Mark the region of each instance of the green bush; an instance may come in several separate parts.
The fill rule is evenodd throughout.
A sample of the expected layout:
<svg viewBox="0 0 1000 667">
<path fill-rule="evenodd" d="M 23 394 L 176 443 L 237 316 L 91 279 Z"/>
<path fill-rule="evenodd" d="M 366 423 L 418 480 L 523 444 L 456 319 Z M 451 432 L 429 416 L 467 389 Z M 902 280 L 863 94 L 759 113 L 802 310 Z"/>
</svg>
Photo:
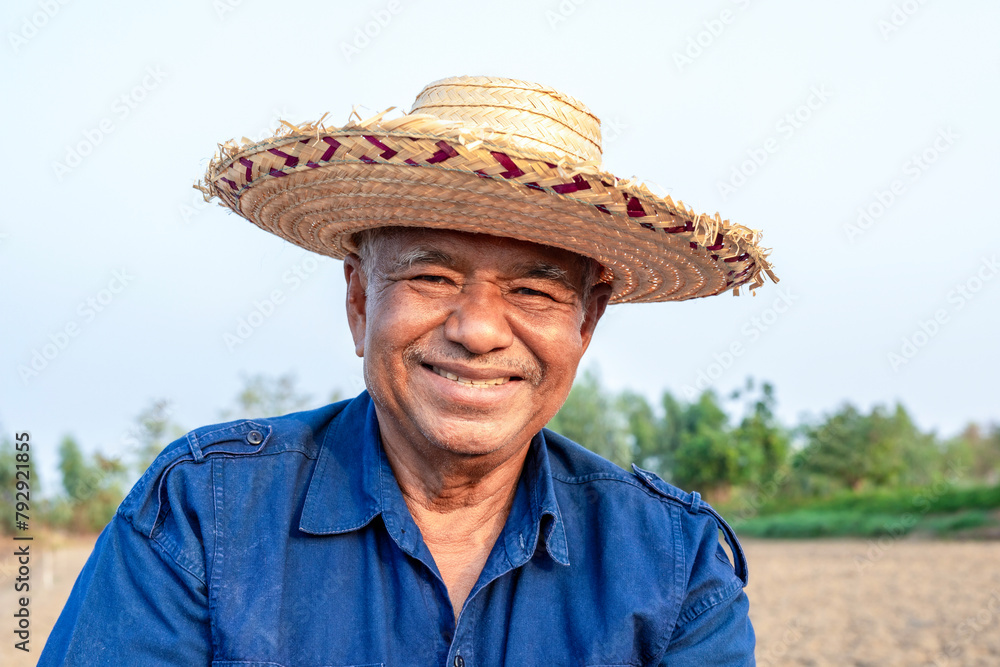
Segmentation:
<svg viewBox="0 0 1000 667">
<path fill-rule="evenodd" d="M 985 509 L 973 509 L 943 514 L 922 514 L 913 510 L 897 513 L 871 512 L 855 509 L 843 510 L 800 510 L 778 515 L 765 516 L 734 523 L 734 527 L 741 536 L 765 538 L 867 537 L 872 538 L 887 535 L 898 537 L 914 532 L 927 533 L 943 536 L 959 531 L 993 525 L 1000 525 L 1000 521 Z"/>
<path fill-rule="evenodd" d="M 805 500 L 794 503 L 784 500 L 765 503 L 758 510 L 758 516 L 786 514 L 792 511 L 838 511 L 874 513 L 899 515 L 907 513 L 932 514 L 951 512 L 967 509 L 980 509 L 985 510 L 1000 508 L 1000 486 L 980 487 L 955 487 L 943 482 L 933 486 L 922 488 L 885 489 L 862 492 L 843 491 L 822 499 Z"/>
</svg>

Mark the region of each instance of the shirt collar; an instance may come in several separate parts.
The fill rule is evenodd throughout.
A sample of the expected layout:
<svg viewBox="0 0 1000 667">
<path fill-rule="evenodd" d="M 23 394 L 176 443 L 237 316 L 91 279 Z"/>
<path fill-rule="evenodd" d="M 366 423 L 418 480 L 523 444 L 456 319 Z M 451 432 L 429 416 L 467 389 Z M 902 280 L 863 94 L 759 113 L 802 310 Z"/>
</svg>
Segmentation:
<svg viewBox="0 0 1000 667">
<path fill-rule="evenodd" d="M 508 555 L 514 566 L 519 566 L 531 559 L 538 545 L 539 537 L 543 537 L 548 554 L 555 562 L 569 566 L 568 548 L 564 524 L 555 494 L 544 433 L 540 431 L 532 440 L 524 464 L 510 513 L 500 539 L 504 539 Z"/>
<path fill-rule="evenodd" d="M 338 534 L 362 528 L 383 511 L 383 499 L 379 482 L 380 446 L 373 405 L 366 391 L 350 402 L 327 429 L 307 492 L 299 527 L 305 532 L 316 534 Z"/>
<path fill-rule="evenodd" d="M 388 527 L 394 534 L 393 525 L 412 525 L 412 520 L 381 446 L 374 404 L 367 392 L 363 392 L 349 403 L 327 431 L 306 496 L 299 527 L 304 532 L 320 535 L 345 533 L 363 528 L 381 513 Z M 558 563 L 568 565 L 568 547 L 562 518 L 555 494 L 544 436 L 540 431 L 532 440 L 505 527 L 498 540 L 502 540 L 512 565 L 519 566 L 531 559 L 542 533 L 549 556 Z M 415 540 L 417 531 L 411 529 L 404 542 Z M 408 552 L 418 545 L 400 544 Z"/>
</svg>

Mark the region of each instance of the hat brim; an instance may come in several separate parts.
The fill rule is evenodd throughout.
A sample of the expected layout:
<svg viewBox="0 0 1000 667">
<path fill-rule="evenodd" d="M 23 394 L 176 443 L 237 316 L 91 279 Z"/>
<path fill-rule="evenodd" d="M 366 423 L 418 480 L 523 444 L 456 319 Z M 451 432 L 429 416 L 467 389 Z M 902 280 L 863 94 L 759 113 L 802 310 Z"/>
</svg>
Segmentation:
<svg viewBox="0 0 1000 667">
<path fill-rule="evenodd" d="M 383 122 L 380 116 L 340 128 L 291 127 L 271 139 L 247 145 L 226 144 L 210 165 L 201 189 L 256 225 L 306 249 L 340 259 L 352 251 L 351 236 L 362 229 L 385 226 L 408 226 L 492 234 L 560 248 L 593 258 L 606 267 L 604 279 L 613 286 L 612 303 L 686 300 L 763 284 L 763 273 L 775 280 L 764 250 L 757 245 L 759 233 L 714 217 L 696 214 L 680 202 L 655 196 L 642 185 L 617 179 L 591 164 L 556 164 L 550 156 L 513 147 L 502 134 L 418 114 Z"/>
</svg>

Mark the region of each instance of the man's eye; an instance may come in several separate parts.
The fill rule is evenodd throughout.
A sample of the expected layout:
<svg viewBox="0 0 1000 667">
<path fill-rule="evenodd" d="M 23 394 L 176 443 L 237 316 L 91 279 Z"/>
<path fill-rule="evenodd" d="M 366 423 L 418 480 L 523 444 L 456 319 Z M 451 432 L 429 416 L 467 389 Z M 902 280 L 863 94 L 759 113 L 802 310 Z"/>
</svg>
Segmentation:
<svg viewBox="0 0 1000 667">
<path fill-rule="evenodd" d="M 515 290 L 516 293 L 529 296 L 535 296 L 547 298 L 552 299 L 551 295 L 545 292 L 530 288 L 523 287 Z"/>
<path fill-rule="evenodd" d="M 446 282 L 446 278 L 442 276 L 425 274 L 423 275 L 419 275 L 414 278 L 414 280 L 429 282 L 434 283 L 442 283 Z"/>
</svg>

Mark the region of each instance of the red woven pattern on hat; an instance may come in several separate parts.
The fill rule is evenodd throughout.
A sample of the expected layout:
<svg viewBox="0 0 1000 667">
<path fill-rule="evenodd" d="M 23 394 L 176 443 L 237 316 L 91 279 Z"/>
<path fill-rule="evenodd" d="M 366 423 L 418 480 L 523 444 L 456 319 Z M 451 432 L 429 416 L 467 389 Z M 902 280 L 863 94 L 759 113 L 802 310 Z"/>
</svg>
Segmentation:
<svg viewBox="0 0 1000 667">
<path fill-rule="evenodd" d="M 446 161 L 450 158 L 456 157 L 460 154 L 446 141 L 442 140 L 435 143 L 439 150 L 426 160 L 426 164 L 435 164 Z M 407 162 L 415 165 L 417 163 L 407 160 Z"/>
<path fill-rule="evenodd" d="M 626 195 L 627 203 L 627 213 L 629 217 L 645 217 L 647 214 L 637 197 Z"/>
<path fill-rule="evenodd" d="M 329 146 L 320 159 L 320 161 L 329 161 L 341 145 L 337 140 L 331 137 L 326 136 L 321 139 Z"/>
<path fill-rule="evenodd" d="M 507 155 L 501 152 L 495 151 L 491 151 L 491 155 L 507 170 L 498 175 L 506 179 L 516 178 L 522 176 L 525 172 L 517 166 L 517 164 Z"/>
<path fill-rule="evenodd" d="M 737 243 L 730 244 L 726 234 L 712 229 L 712 245 L 704 238 L 683 238 L 684 234 L 697 235 L 696 228 L 702 221 L 711 228 L 713 221 L 706 216 L 694 218 L 694 213 L 670 202 L 663 207 L 601 174 L 580 173 L 566 174 L 563 166 L 535 157 L 494 150 L 488 144 L 482 148 L 470 147 L 462 141 L 409 135 L 369 134 L 349 130 L 335 136 L 289 137 L 287 143 L 266 145 L 233 158 L 228 167 L 216 172 L 216 183 L 225 188 L 225 200 L 235 211 L 240 208 L 239 200 L 246 190 L 270 178 L 283 178 L 297 172 L 340 164 L 383 164 L 442 169 L 447 172 L 462 172 L 485 179 L 503 181 L 523 187 L 521 197 L 554 195 L 586 205 L 608 216 L 623 216 L 653 234 L 682 235 L 681 243 L 722 267 L 724 260 L 732 270 L 719 272 L 720 283 L 729 287 L 745 283 L 757 273 L 753 254 Z M 715 223 L 724 224 L 716 215 Z"/>
<path fill-rule="evenodd" d="M 572 183 L 566 183 L 552 186 L 553 191 L 559 194 L 567 194 L 583 190 L 589 190 L 592 186 L 580 175 L 575 175 Z"/>
<path fill-rule="evenodd" d="M 379 156 L 381 159 L 388 160 L 395 156 L 399 152 L 388 147 L 374 136 L 364 135 L 365 139 L 375 146 L 379 148 L 383 151 Z"/>
<path fill-rule="evenodd" d="M 276 148 L 272 148 L 267 150 L 268 152 L 277 156 L 285 159 L 285 168 L 293 168 L 297 166 L 299 161 L 298 157 L 290 155 Z"/>
<path fill-rule="evenodd" d="M 238 162 L 246 168 L 245 179 L 245 183 L 248 184 L 252 181 L 252 171 L 254 164 L 252 161 L 245 157 L 241 157 Z"/>
<path fill-rule="evenodd" d="M 662 229 L 663 232 L 668 233 L 674 233 L 693 232 L 694 228 L 693 223 L 688 220 L 685 225 L 676 226 L 672 227 L 666 227 Z M 698 244 L 692 244 L 692 247 L 696 248 Z"/>
</svg>

